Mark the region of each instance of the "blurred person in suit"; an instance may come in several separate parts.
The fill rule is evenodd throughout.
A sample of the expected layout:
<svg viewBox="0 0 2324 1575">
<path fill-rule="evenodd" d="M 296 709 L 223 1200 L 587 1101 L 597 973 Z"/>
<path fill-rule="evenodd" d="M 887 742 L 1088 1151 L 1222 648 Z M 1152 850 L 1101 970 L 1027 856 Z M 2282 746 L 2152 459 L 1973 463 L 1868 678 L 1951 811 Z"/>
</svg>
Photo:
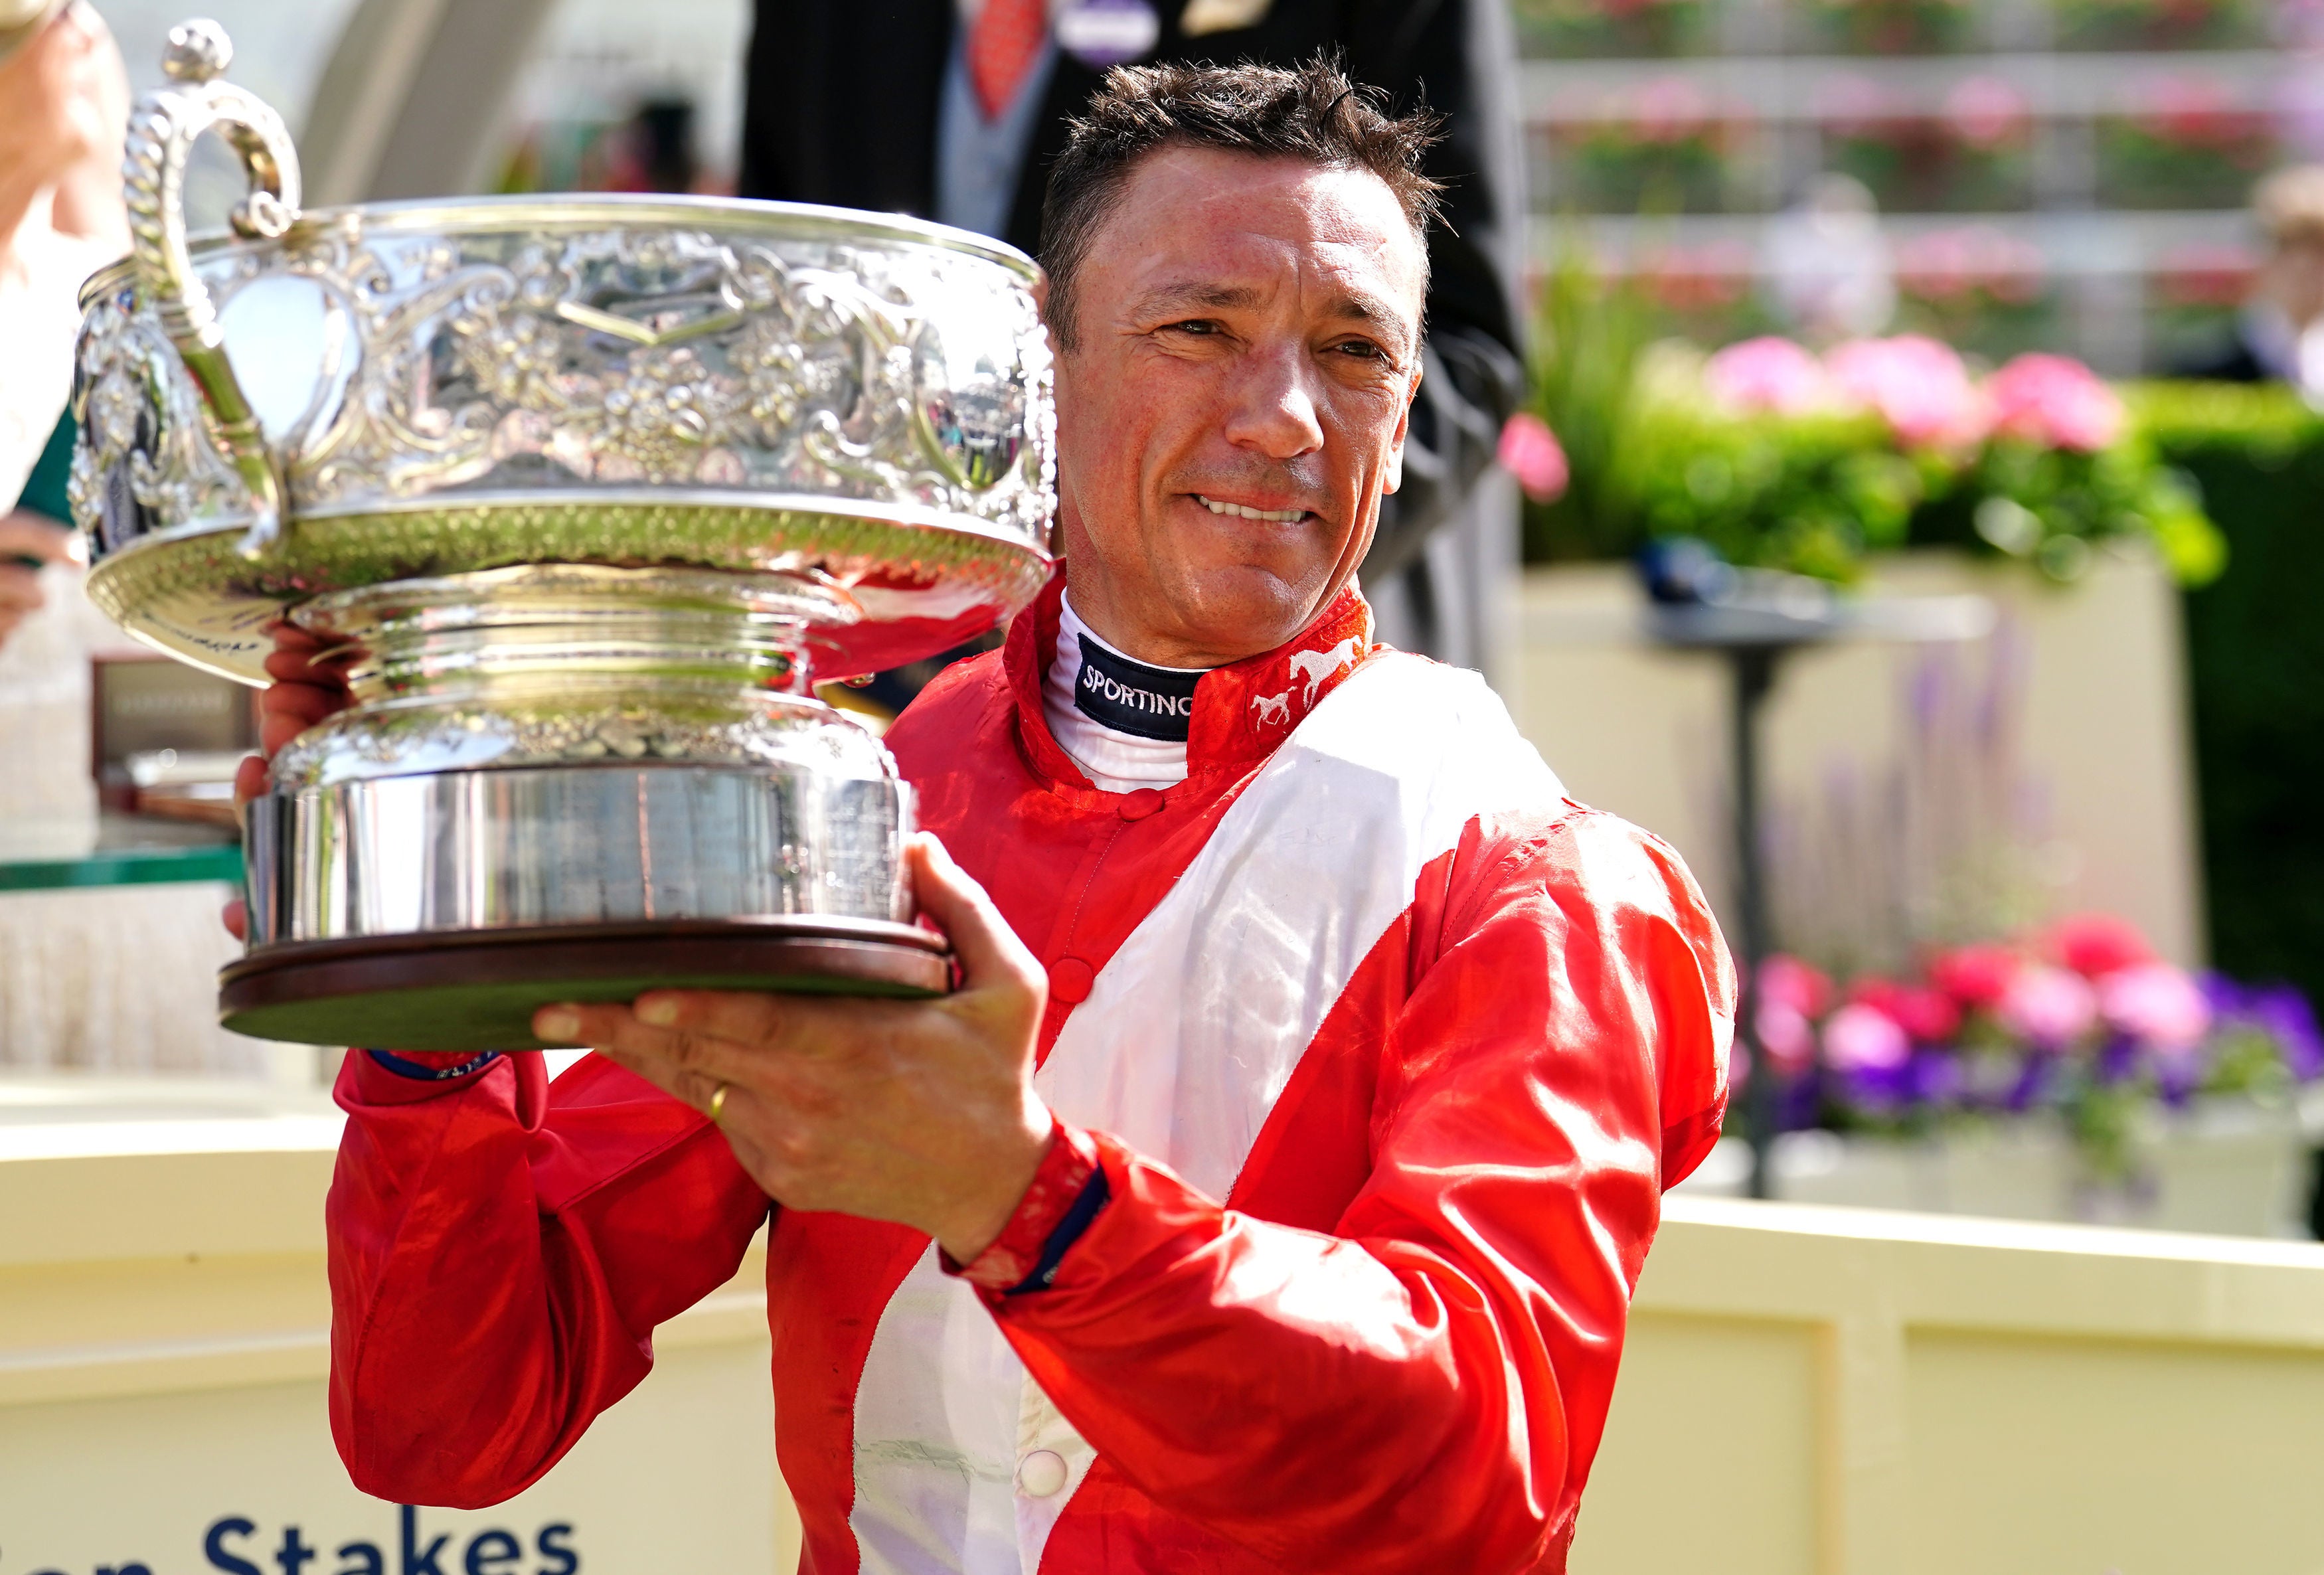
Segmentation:
<svg viewBox="0 0 2324 1575">
<path fill-rule="evenodd" d="M 1360 577 L 1386 642 L 1507 678 L 1494 668 L 1496 610 L 1518 569 L 1516 490 L 1492 465 L 1503 425 L 1524 395 L 1520 300 L 1526 212 L 1514 41 L 1501 0 L 757 0 L 739 189 L 741 195 L 910 213 L 996 237 L 1038 256 L 1047 178 L 1076 117 L 1112 64 L 1250 61 L 1289 67 L 1336 53 L 1350 78 L 1406 111 L 1424 104 L 1443 117 L 1444 140 L 1432 151 L 1425 172 L 1446 185 L 1443 220 L 1431 227 L 1425 373 L 1413 414 L 1403 490 L 1389 498 Z M 909 697 L 884 683 L 872 693 L 892 706 Z"/>
<path fill-rule="evenodd" d="M 2241 382 L 2280 381 L 2294 386 L 2310 404 L 2324 409 L 2324 164 L 2288 166 L 2264 178 L 2254 189 L 2250 209 L 2268 250 L 2230 340 L 2173 369 L 2181 377 Z"/>
<path fill-rule="evenodd" d="M 90 5 L 77 2 L 21 22 L 0 58 L 0 494 L 12 507 L 0 520 L 0 642 L 42 604 L 41 567 L 71 559 L 78 540 L 62 525 L 61 474 L 71 447 L 70 423 L 60 421 L 69 391 L 80 284 L 89 273 L 128 249 L 119 173 L 129 100 L 127 78 L 109 32 Z"/>
</svg>

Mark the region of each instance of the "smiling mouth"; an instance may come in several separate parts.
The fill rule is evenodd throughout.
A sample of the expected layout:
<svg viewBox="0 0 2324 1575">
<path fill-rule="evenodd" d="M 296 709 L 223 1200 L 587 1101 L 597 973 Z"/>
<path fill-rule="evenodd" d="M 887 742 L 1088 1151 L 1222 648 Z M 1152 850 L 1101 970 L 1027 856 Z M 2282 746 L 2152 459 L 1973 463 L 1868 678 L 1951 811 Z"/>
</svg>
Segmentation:
<svg viewBox="0 0 2324 1575">
<path fill-rule="evenodd" d="M 1310 511 L 1299 509 L 1285 510 L 1263 510 L 1246 505 L 1217 501 L 1199 493 L 1194 493 L 1194 499 L 1215 514 L 1277 522 L 1295 522 L 1306 518 Z"/>
</svg>

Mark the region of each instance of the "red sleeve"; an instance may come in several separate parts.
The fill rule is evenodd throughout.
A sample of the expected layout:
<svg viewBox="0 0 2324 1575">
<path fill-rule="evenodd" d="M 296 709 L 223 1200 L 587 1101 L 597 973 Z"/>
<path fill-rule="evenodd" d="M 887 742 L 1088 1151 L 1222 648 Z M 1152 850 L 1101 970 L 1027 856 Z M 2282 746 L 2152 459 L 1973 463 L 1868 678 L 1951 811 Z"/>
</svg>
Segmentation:
<svg viewBox="0 0 2324 1575">
<path fill-rule="evenodd" d="M 1111 1465 L 1157 1503 L 1291 1569 L 1523 1570 L 1564 1540 L 1609 1404 L 1630 1293 L 1658 1220 L 1661 1188 L 1696 1163 L 1718 1131 L 1735 986 L 1714 923 L 1674 854 L 1614 818 L 1582 811 L 1518 839 L 1471 839 L 1455 860 L 1441 920 L 1412 916 L 1369 960 L 1417 973 L 1387 1034 L 1370 1122 L 1371 1170 L 1330 1234 L 1268 1222 L 1206 1198 L 1164 1167 L 1100 1137 L 1111 1201 L 1065 1257 L 1050 1290 L 987 1303 L 1041 1386 Z"/>
<path fill-rule="evenodd" d="M 573 1444 L 593 1418 L 633 1388 L 651 1366 L 651 1331 L 731 1278 L 770 1205 L 704 1117 L 608 1062 L 590 1056 L 550 1084 L 537 1052 L 521 1052 L 448 1085 L 401 1077 L 358 1052 L 346 1057 L 336 1094 L 348 1119 L 327 1206 L 333 1315 L 330 1410 L 335 1441 L 357 1488 L 387 1500 L 468 1508 L 501 1502 L 539 1479 Z"/>
</svg>

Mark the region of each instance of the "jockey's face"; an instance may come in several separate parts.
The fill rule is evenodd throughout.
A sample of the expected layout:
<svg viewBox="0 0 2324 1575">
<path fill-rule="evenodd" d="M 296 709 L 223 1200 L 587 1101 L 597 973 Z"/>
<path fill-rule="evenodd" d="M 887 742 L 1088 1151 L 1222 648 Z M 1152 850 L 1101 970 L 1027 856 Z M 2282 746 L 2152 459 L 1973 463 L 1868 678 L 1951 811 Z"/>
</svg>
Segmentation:
<svg viewBox="0 0 2324 1575">
<path fill-rule="evenodd" d="M 1099 634 L 1130 655 L 1167 667 L 1213 667 L 1269 649 L 1290 639 L 1351 578 L 1373 536 L 1381 494 L 1397 486 L 1411 402 L 1418 382 L 1425 256 L 1393 192 L 1372 173 L 1194 147 L 1166 147 L 1134 168 L 1073 282 L 1074 346 L 1057 357 L 1061 520 L 1075 609 Z"/>
</svg>

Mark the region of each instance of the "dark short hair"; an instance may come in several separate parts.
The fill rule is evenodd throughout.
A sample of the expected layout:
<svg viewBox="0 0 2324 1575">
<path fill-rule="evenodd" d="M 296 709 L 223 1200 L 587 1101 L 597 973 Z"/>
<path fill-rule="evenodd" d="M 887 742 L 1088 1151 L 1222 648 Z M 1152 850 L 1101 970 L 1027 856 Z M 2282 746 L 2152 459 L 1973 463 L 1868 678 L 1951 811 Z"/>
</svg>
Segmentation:
<svg viewBox="0 0 2324 1575">
<path fill-rule="evenodd" d="M 1069 347 L 1074 334 L 1071 298 L 1076 274 L 1128 179 L 1140 160 L 1165 148 L 1182 145 L 1305 160 L 1323 167 L 1369 170 L 1388 186 L 1424 246 L 1427 226 L 1439 216 L 1441 183 L 1422 172 L 1422 159 L 1440 137 L 1440 117 L 1423 106 L 1403 115 L 1392 115 L 1378 89 L 1356 88 L 1334 60 L 1321 55 L 1294 69 L 1259 64 L 1169 64 L 1114 68 L 1078 118 L 1071 122 L 1065 148 L 1050 171 L 1042 216 L 1040 258 L 1050 278 L 1049 316 L 1052 331 Z"/>
</svg>

